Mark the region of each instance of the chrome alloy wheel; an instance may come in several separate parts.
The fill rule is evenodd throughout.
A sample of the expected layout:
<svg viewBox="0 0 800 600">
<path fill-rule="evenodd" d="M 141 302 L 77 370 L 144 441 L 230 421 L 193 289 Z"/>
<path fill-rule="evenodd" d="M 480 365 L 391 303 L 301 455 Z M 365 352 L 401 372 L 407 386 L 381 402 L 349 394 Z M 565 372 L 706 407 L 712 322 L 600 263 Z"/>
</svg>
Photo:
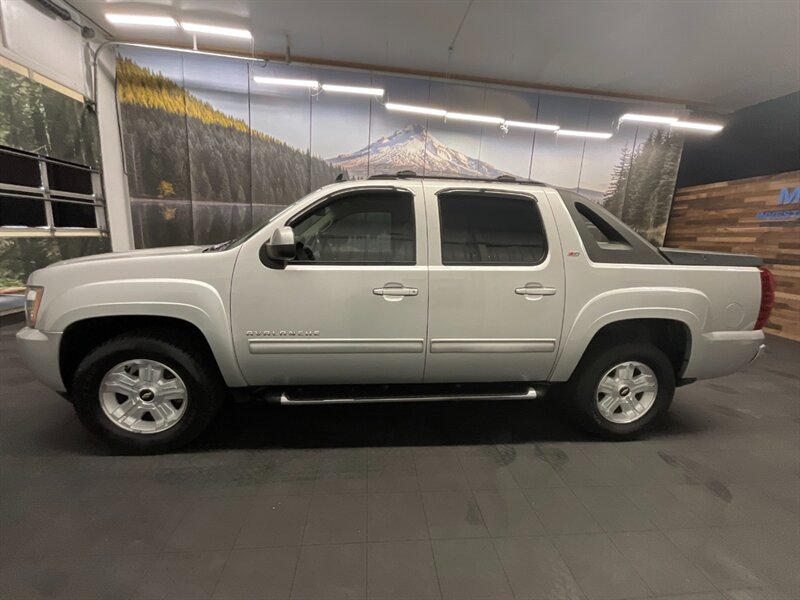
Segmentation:
<svg viewBox="0 0 800 600">
<path fill-rule="evenodd" d="M 104 413 L 115 425 L 129 432 L 141 434 L 151 434 L 166 431 L 178 423 L 185 413 L 188 400 L 188 391 L 182 379 L 171 369 L 158 361 L 147 359 L 133 359 L 121 363 L 110 369 L 102 379 L 99 389 L 99 400 Z"/>
<path fill-rule="evenodd" d="M 618 424 L 629 424 L 643 417 L 654 405 L 658 391 L 658 383 L 656 375 L 652 369 L 643 363 L 636 361 L 627 361 L 619 364 L 611 368 L 601 379 L 597 387 L 595 396 L 600 414 L 608 421 Z"/>
</svg>

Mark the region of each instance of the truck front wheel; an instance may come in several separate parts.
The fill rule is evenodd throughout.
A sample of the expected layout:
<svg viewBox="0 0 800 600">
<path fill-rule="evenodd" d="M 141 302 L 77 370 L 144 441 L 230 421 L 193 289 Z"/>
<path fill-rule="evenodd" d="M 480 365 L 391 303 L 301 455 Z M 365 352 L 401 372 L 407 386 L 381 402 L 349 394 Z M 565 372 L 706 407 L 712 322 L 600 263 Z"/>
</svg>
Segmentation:
<svg viewBox="0 0 800 600">
<path fill-rule="evenodd" d="M 633 439 L 667 412 L 674 394 L 675 378 L 673 366 L 668 357 L 653 344 L 634 342 L 593 351 L 584 358 L 567 386 L 569 398 L 581 424 L 592 433 L 613 440 Z"/>
<path fill-rule="evenodd" d="M 226 391 L 215 363 L 197 344 L 178 335 L 168 336 L 159 332 L 142 331 L 120 335 L 98 346 L 81 361 L 75 373 L 70 395 L 79 418 L 86 427 L 120 451 L 135 454 L 165 452 L 187 444 L 205 430 L 217 412 Z"/>
</svg>

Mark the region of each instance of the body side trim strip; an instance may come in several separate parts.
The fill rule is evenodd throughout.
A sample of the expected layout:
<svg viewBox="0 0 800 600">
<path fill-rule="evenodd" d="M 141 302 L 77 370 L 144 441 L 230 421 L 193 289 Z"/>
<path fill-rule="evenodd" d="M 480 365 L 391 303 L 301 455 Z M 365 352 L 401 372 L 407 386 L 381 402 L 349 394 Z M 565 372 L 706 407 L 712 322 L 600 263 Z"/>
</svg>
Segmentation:
<svg viewBox="0 0 800 600">
<path fill-rule="evenodd" d="M 249 339 L 248 343 L 250 354 L 347 354 L 370 353 L 422 353 L 424 349 L 424 339 L 395 339 L 284 339 Z"/>
<path fill-rule="evenodd" d="M 483 338 L 479 339 L 433 339 L 430 343 L 430 353 L 519 353 L 542 352 L 554 352 L 556 348 L 556 339 L 492 339 Z"/>
</svg>

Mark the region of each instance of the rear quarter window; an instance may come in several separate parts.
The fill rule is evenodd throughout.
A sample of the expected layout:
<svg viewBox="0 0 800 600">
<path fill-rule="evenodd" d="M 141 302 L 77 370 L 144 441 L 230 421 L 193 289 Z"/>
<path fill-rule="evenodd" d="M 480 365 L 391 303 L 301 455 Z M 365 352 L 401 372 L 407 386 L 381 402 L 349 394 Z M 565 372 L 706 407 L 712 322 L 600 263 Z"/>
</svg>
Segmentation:
<svg viewBox="0 0 800 600">
<path fill-rule="evenodd" d="M 557 189 L 568 211 L 574 222 L 590 260 L 599 263 L 638 264 L 669 264 L 657 249 L 605 209 L 574 192 L 567 190 Z"/>
</svg>

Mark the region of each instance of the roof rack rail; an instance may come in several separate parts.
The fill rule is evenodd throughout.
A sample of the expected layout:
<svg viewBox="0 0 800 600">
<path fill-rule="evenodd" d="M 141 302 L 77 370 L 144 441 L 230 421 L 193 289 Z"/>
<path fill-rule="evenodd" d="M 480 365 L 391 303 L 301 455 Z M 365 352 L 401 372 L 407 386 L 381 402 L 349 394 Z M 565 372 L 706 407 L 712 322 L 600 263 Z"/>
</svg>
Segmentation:
<svg viewBox="0 0 800 600">
<path fill-rule="evenodd" d="M 493 178 L 458 176 L 436 175 L 417 175 L 413 170 L 402 170 L 392 174 L 383 174 L 371 175 L 366 179 L 371 180 L 404 179 L 425 179 L 455 181 L 489 182 L 504 183 L 515 183 L 525 185 L 535 185 L 539 186 L 548 184 L 538 181 L 518 179 L 511 175 L 507 174 L 503 174 Z"/>
</svg>

